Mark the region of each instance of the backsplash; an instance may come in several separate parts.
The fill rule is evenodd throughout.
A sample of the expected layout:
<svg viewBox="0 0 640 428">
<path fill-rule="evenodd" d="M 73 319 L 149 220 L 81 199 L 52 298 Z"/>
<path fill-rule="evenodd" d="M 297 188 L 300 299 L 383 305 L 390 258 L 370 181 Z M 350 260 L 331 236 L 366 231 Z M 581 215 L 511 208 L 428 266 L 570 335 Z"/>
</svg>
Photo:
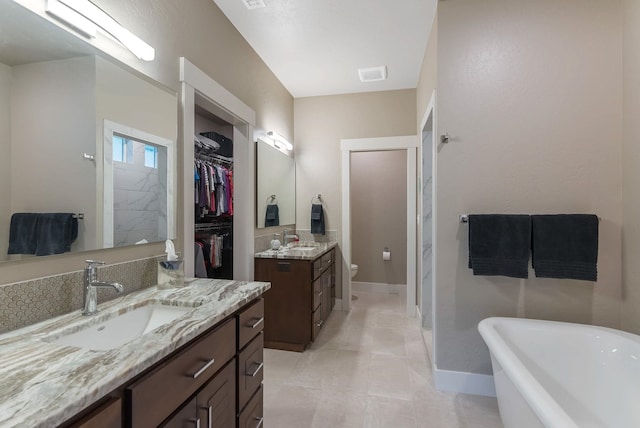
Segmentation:
<svg viewBox="0 0 640 428">
<path fill-rule="evenodd" d="M 309 242 L 319 242 L 323 243 L 330 242 L 337 242 L 337 230 L 327 230 L 325 235 L 315 234 L 311 234 L 310 229 L 296 229 L 295 233 L 300 237 L 300 241 Z M 270 243 L 273 238 L 273 233 L 255 236 L 254 243 L 255 252 L 261 252 L 270 248 Z M 283 240 L 282 233 L 278 233 L 278 239 L 282 242 Z"/>
<path fill-rule="evenodd" d="M 76 310 L 81 310 L 83 303 L 83 270 L 4 285 L 0 285 L 0 334 Z M 98 304 L 156 284 L 157 280 L 157 262 L 165 256 L 158 256 L 138 260 L 114 264 L 98 268 L 98 279 L 111 282 L 120 282 L 124 288 L 124 294 L 118 294 L 110 289 L 98 289 Z"/>
</svg>

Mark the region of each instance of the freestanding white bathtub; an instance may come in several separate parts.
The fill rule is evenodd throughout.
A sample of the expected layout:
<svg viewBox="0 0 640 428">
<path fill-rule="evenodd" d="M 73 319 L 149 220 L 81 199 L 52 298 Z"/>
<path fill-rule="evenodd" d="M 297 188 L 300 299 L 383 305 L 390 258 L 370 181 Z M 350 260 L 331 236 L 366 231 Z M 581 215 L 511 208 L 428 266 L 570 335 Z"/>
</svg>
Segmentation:
<svg viewBox="0 0 640 428">
<path fill-rule="evenodd" d="M 479 323 L 478 329 L 490 350 L 500 414 L 505 428 L 527 428 L 531 427 L 568 428 L 610 427 L 615 428 L 640 427 L 640 336 L 608 328 L 560 322 L 510 318 L 487 318 Z"/>
</svg>

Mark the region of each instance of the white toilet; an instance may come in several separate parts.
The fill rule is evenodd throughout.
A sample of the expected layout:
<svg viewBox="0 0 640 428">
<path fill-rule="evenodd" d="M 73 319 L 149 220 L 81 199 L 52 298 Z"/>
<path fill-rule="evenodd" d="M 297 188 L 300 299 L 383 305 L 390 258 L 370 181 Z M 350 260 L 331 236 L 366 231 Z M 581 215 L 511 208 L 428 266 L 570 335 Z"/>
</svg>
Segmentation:
<svg viewBox="0 0 640 428">
<path fill-rule="evenodd" d="M 351 264 L 350 269 L 350 273 L 352 279 L 357 273 L 358 269 L 358 265 L 356 264 Z"/>
</svg>

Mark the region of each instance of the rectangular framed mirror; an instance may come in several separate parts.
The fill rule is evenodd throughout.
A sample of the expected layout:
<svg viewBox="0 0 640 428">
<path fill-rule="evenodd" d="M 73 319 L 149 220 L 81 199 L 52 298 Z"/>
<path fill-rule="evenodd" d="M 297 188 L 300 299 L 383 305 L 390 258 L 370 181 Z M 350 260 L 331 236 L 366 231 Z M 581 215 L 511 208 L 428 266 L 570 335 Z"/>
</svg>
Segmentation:
<svg viewBox="0 0 640 428">
<path fill-rule="evenodd" d="M 1 1 L 0 9 L 0 147 L 5 155 L 0 158 L 0 262 L 35 257 L 31 254 L 8 254 L 12 216 L 17 213 L 65 213 L 82 214 L 77 221 L 78 235 L 70 245 L 71 253 L 175 238 L 175 183 L 177 179 L 174 169 L 176 155 L 178 99 L 175 92 L 120 63 L 84 41 L 17 3 Z M 155 207 L 132 195 L 122 198 L 113 175 L 108 186 L 113 146 L 107 147 L 105 136 L 109 132 L 148 142 L 161 162 L 159 168 L 165 175 L 155 186 L 155 195 L 146 195 L 157 202 L 159 211 L 154 215 Z M 136 234 L 133 226 L 117 225 L 118 211 L 128 213 L 130 225 L 142 218 L 155 217 L 154 231 Z M 130 185 L 144 191 L 145 182 Z M 117 124 L 120 130 L 108 129 L 108 123 Z"/>
<path fill-rule="evenodd" d="M 295 224 L 295 161 L 293 155 L 290 156 L 259 139 L 256 143 L 256 220 L 257 228 L 290 225 Z"/>
</svg>

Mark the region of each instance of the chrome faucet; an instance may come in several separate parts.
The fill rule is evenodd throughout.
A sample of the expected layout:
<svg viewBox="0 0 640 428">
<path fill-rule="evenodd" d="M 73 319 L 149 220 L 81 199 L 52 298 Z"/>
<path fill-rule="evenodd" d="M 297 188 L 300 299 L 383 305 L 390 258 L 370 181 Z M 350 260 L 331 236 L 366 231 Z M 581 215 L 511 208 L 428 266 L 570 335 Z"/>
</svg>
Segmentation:
<svg viewBox="0 0 640 428">
<path fill-rule="evenodd" d="M 98 281 L 97 278 L 97 266 L 106 264 L 101 261 L 86 260 L 87 265 L 84 270 L 84 308 L 82 312 L 83 315 L 92 315 L 98 312 L 97 307 L 97 288 L 113 288 L 120 294 L 123 290 L 123 286 L 119 283 L 115 282 L 113 283 Z"/>
<path fill-rule="evenodd" d="M 287 246 L 287 245 L 290 241 L 288 240 L 293 240 L 295 241 L 298 237 L 295 233 L 295 229 L 284 229 L 283 232 L 283 246 Z M 290 231 L 294 233 L 291 234 L 287 233 Z"/>
</svg>

